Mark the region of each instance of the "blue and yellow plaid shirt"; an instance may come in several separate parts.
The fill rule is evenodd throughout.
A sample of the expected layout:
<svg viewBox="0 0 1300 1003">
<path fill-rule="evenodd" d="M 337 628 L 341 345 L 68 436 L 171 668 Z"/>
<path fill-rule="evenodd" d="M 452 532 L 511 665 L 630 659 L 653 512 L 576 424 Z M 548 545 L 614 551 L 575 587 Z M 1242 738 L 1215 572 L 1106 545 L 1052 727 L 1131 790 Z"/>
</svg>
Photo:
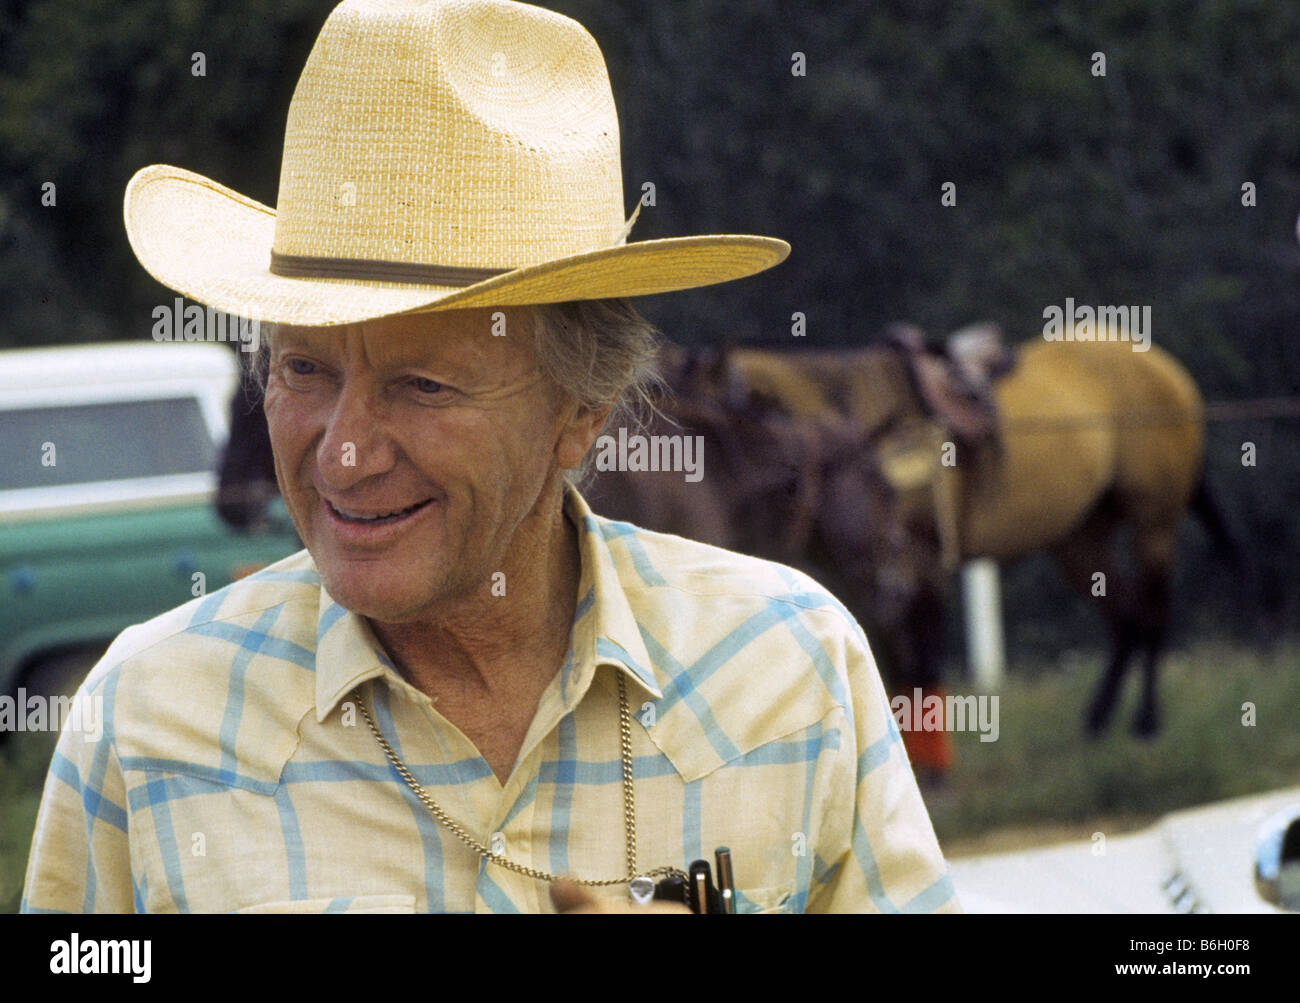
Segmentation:
<svg viewBox="0 0 1300 1003">
<path fill-rule="evenodd" d="M 503 787 L 470 742 L 394 669 L 366 621 L 329 598 L 306 551 L 122 633 L 83 684 L 81 696 L 102 700 L 104 728 L 97 742 L 69 729 L 62 735 L 49 772 L 32 845 L 22 906 L 26 912 L 544 912 L 552 909 L 546 884 L 486 862 L 432 817 L 391 765 L 349 695 L 360 686 L 378 728 L 435 802 L 482 844 L 522 865 L 582 879 L 626 875 L 617 675 L 624 675 L 631 711 L 638 867 L 685 866 L 729 845 L 741 912 L 957 911 L 955 893 L 864 636 L 842 605 L 805 575 L 786 567 L 593 516 L 579 493 L 569 490 L 565 512 L 579 529 L 582 571 L 569 655 L 544 693 L 511 775 Z M 597 892 L 625 897 L 625 886 Z"/>
</svg>

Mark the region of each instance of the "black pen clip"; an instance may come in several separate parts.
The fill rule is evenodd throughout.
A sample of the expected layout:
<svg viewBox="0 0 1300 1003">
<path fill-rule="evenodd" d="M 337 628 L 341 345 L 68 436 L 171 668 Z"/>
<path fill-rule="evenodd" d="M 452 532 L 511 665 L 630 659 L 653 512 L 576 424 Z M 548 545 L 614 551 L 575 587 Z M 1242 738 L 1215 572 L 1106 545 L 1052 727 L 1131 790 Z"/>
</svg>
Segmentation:
<svg viewBox="0 0 1300 1003">
<path fill-rule="evenodd" d="M 687 879 L 684 875 L 677 873 L 664 878 L 655 885 L 653 899 L 661 901 L 677 902 L 689 906 L 687 891 Z"/>
</svg>

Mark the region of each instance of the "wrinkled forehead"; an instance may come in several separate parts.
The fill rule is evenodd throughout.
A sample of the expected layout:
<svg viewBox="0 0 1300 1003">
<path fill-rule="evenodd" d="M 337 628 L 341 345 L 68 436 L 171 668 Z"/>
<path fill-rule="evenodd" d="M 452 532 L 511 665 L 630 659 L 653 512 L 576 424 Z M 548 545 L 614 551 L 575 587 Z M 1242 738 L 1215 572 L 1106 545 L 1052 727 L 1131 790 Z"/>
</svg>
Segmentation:
<svg viewBox="0 0 1300 1003">
<path fill-rule="evenodd" d="M 371 367 L 386 368 L 435 364 L 471 373 L 488 370 L 502 373 L 526 371 L 534 366 L 534 315 L 530 307 L 502 307 L 396 315 L 356 324 L 332 327 L 272 326 L 266 340 L 273 355 L 296 349 L 327 357 L 340 358 L 360 352 Z"/>
</svg>

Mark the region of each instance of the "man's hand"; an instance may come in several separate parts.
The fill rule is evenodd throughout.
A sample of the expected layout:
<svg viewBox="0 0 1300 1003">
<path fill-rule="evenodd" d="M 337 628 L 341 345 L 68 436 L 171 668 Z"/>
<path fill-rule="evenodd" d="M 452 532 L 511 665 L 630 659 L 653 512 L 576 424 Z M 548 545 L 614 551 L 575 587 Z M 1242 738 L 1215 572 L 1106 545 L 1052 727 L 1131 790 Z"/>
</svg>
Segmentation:
<svg viewBox="0 0 1300 1003">
<path fill-rule="evenodd" d="M 559 879 L 551 885 L 552 902 L 560 913 L 588 914 L 690 914 L 689 910 L 681 903 L 656 901 L 644 906 L 639 906 L 631 902 L 620 902 L 595 896 L 583 887 L 565 879 Z"/>
</svg>

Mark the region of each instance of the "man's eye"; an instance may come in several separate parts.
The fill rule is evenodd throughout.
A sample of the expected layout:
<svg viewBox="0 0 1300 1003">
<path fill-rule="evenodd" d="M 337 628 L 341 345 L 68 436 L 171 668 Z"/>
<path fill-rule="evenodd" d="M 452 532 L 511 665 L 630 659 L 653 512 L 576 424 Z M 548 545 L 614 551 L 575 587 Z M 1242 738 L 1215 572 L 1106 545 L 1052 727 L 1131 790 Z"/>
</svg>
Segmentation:
<svg viewBox="0 0 1300 1003">
<path fill-rule="evenodd" d="M 315 365 L 306 359 L 298 358 L 292 358 L 287 361 L 287 365 L 290 371 L 296 375 L 309 375 L 315 372 Z"/>
<path fill-rule="evenodd" d="M 413 380 L 413 384 L 420 393 L 432 395 L 436 394 L 444 389 L 444 385 L 432 379 L 418 377 Z"/>
</svg>

